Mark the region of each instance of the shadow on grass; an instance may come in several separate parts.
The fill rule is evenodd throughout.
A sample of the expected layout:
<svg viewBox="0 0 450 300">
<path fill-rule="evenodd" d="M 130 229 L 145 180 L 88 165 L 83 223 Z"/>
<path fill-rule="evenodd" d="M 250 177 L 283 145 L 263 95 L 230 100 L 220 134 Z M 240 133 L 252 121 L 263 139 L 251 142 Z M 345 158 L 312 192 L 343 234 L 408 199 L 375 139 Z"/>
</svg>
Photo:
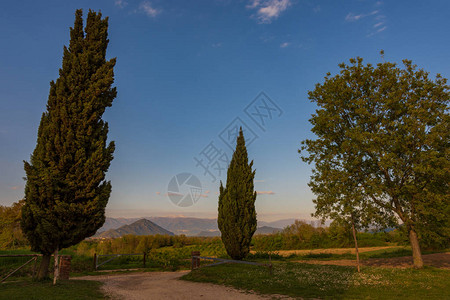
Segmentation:
<svg viewBox="0 0 450 300">
<path fill-rule="evenodd" d="M 21 299 L 40 299 L 45 300 L 49 299 L 56 300 L 78 300 L 105 299 L 105 295 L 100 290 L 102 283 L 93 281 L 77 280 L 72 280 L 60 281 L 55 285 L 53 285 L 51 280 L 38 281 L 27 280 L 7 282 L 0 285 L 0 300 Z"/>
</svg>

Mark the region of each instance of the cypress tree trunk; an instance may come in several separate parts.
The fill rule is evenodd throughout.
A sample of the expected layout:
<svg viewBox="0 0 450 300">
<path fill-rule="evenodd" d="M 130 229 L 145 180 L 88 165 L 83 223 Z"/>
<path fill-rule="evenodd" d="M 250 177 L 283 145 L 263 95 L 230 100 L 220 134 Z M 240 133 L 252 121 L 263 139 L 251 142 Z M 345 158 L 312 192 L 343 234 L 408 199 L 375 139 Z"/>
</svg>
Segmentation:
<svg viewBox="0 0 450 300">
<path fill-rule="evenodd" d="M 38 273 L 37 278 L 38 280 L 42 280 L 49 277 L 49 268 L 51 257 L 51 255 L 49 254 L 43 254 L 42 259 L 40 264 Z"/>
<path fill-rule="evenodd" d="M 255 205 L 256 195 L 253 182 L 255 174 L 252 170 L 253 162 L 248 163 L 248 156 L 243 133 L 241 127 L 237 141 L 237 145 L 228 169 L 226 187 L 224 188 L 221 181 L 220 189 L 218 211 L 218 226 L 221 232 L 221 237 L 228 255 L 234 259 L 241 260 L 246 257 L 250 250 L 250 244 L 257 225 Z"/>
<path fill-rule="evenodd" d="M 423 261 L 421 251 L 417 234 L 413 226 L 408 226 L 409 232 L 409 237 L 412 249 L 413 262 L 414 268 L 422 268 L 423 266 Z"/>
</svg>

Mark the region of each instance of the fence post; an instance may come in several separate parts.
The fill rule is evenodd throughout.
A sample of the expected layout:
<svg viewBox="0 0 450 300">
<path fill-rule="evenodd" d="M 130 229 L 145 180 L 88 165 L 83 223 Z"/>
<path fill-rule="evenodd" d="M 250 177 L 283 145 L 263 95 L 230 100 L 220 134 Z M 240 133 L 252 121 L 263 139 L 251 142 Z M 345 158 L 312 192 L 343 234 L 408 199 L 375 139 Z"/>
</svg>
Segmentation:
<svg viewBox="0 0 450 300">
<path fill-rule="evenodd" d="M 94 253 L 93 264 L 95 272 L 97 269 L 97 255 L 98 254 Z"/>
<path fill-rule="evenodd" d="M 192 270 L 196 269 L 200 267 L 200 258 L 197 256 L 200 256 L 200 252 L 198 251 L 192 251 L 191 254 L 191 270 Z"/>
<path fill-rule="evenodd" d="M 36 270 L 37 260 L 38 256 L 35 256 L 34 259 L 34 261 L 32 273 L 32 278 L 34 279 L 36 276 Z"/>
<path fill-rule="evenodd" d="M 273 266 L 272 264 L 270 252 L 269 253 L 269 271 L 270 275 L 273 275 Z"/>
<path fill-rule="evenodd" d="M 145 268 L 146 264 L 146 252 L 144 252 L 143 259 L 143 265 Z"/>
</svg>

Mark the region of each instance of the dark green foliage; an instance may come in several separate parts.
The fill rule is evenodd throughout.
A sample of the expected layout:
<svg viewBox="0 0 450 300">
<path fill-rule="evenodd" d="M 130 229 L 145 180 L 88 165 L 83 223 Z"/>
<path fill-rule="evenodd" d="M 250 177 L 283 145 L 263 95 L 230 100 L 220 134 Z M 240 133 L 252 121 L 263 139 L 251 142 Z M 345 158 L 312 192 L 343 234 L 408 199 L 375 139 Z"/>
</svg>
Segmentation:
<svg viewBox="0 0 450 300">
<path fill-rule="evenodd" d="M 254 181 L 255 171 L 252 171 L 253 161 L 248 164 L 248 156 L 242 129 L 241 127 L 237 141 L 237 145 L 228 169 L 226 187 L 224 188 L 221 182 L 220 189 L 218 212 L 218 226 L 221 232 L 221 237 L 228 254 L 234 259 L 240 260 L 246 257 L 249 252 L 249 248 L 252 237 L 257 227 L 256 212 L 255 208 L 256 194 L 254 190 Z"/>
<path fill-rule="evenodd" d="M 27 245 L 27 241 L 20 227 L 21 211 L 25 201 L 21 200 L 18 202 L 13 204 L 9 207 L 4 206 L 0 206 L 0 249 L 13 249 Z"/>
<path fill-rule="evenodd" d="M 301 221 L 295 221 L 297 222 L 285 228 L 282 232 L 269 235 L 258 235 L 253 237 L 253 250 L 258 251 L 269 251 L 286 250 L 307 249 L 332 248 L 345 248 L 354 247 L 354 242 L 352 234 L 352 229 L 348 223 L 332 222 L 329 227 L 316 227 Z M 358 246 L 363 247 L 387 246 L 398 243 L 404 245 L 404 241 L 408 234 L 394 230 L 387 232 L 382 231 L 376 232 L 357 232 Z"/>
<path fill-rule="evenodd" d="M 317 84 L 314 90 L 309 93 L 309 98 L 319 106 L 311 120 L 312 130 L 318 139 L 302 141 L 302 150 L 306 150 L 310 155 L 302 157 L 304 161 L 315 165 L 309 186 L 316 195 L 316 216 L 336 218 L 358 213 L 356 220 L 367 224 L 372 222 L 384 225 L 385 221 L 400 220 L 406 226 L 413 249 L 415 266 L 422 267 L 419 243 L 417 237 L 439 240 L 450 235 L 449 213 L 450 205 L 448 188 L 450 180 L 448 159 L 450 134 L 448 108 L 450 96 L 447 80 L 438 75 L 434 81 L 430 79 L 427 72 L 414 66 L 411 61 L 404 60 L 404 69 L 390 62 L 380 63 L 375 67 L 370 64 L 364 65 L 362 58 L 350 59 L 350 65 L 340 64 L 341 72 L 335 76 L 327 75 L 323 84 Z"/>
<path fill-rule="evenodd" d="M 42 116 L 38 132 L 37 144 L 29 163 L 25 162 L 26 179 L 25 196 L 25 204 L 22 210 L 22 228 L 31 244 L 32 250 L 48 255 L 59 249 L 71 246 L 94 234 L 103 224 L 105 220 L 104 212 L 111 190 L 111 183 L 105 180 L 105 175 L 113 158 L 114 142 L 107 143 L 108 124 L 101 119 L 106 107 L 111 106 L 117 90 L 111 87 L 114 80 L 113 68 L 116 62 L 115 58 L 107 61 L 105 57 L 108 41 L 107 36 L 108 18 L 102 19 L 102 14 L 89 11 L 86 26 L 83 33 L 82 10 L 76 10 L 74 27 L 70 29 L 70 43 L 68 48 L 64 47 L 62 67 L 59 71 L 59 79 L 51 82 L 46 112 Z"/>
</svg>

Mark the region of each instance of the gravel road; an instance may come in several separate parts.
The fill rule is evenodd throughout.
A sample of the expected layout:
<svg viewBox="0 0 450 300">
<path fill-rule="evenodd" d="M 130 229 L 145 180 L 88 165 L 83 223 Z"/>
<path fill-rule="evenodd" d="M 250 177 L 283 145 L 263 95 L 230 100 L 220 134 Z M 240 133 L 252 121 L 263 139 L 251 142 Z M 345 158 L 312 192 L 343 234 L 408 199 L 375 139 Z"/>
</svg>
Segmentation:
<svg viewBox="0 0 450 300">
<path fill-rule="evenodd" d="M 189 271 L 183 271 L 179 272 L 156 272 L 134 273 L 115 275 L 87 276 L 72 279 L 91 280 L 104 282 L 103 289 L 105 293 L 113 299 L 139 300 L 142 299 L 156 299 L 160 300 L 167 299 L 212 299 L 216 300 L 231 299 L 253 300 L 256 299 L 271 299 L 271 297 L 266 297 L 254 294 L 245 293 L 229 287 L 205 283 L 199 283 L 180 280 L 178 279 Z"/>
</svg>

